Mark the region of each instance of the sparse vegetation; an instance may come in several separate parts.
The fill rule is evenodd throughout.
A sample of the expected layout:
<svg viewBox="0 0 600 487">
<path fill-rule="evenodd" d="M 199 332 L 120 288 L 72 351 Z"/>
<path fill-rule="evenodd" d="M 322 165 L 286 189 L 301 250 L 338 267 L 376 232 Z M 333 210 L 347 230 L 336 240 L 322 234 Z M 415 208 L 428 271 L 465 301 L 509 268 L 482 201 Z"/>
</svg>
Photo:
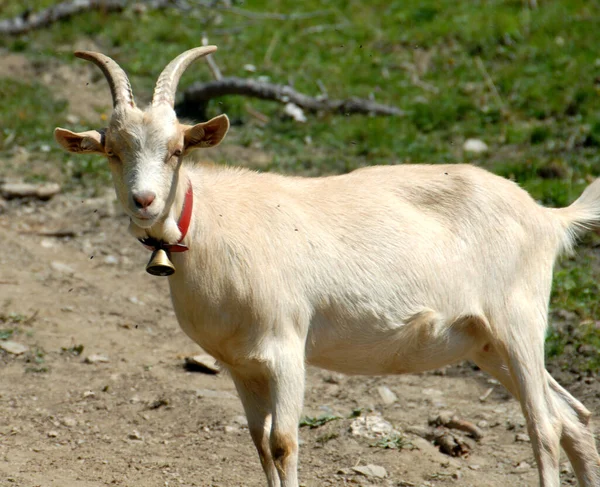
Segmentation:
<svg viewBox="0 0 600 487">
<path fill-rule="evenodd" d="M 304 416 L 300 421 L 299 426 L 302 427 L 308 426 L 312 429 L 317 428 L 326 424 L 332 421 L 343 419 L 342 417 L 329 414 L 325 414 L 318 417 L 314 417 Z"/>
<path fill-rule="evenodd" d="M 109 181 L 105 162 L 94 156 L 72 158 L 58 149 L 51 136 L 56 124 L 77 130 L 102 125 L 107 113 L 92 110 L 91 119 L 69 122 L 69 101 L 46 86 L 43 73 L 60 65 L 83 66 L 71 53 L 82 42 L 115 57 L 130 74 L 138 101 L 148 100 L 156 76 L 165 64 L 183 50 L 198 45 L 203 33 L 220 48 L 215 58 L 225 75 L 252 77 L 264 76 L 277 83 L 293 83 L 296 89 L 318 96 L 323 88 L 335 99 L 358 95 L 405 109 L 405 117 L 311 115 L 303 125 L 284 117 L 282 106 L 271 102 L 229 97 L 210 102 L 209 115 L 226 112 L 235 124 L 228 142 L 273 154 L 264 170 L 315 175 L 344 172 L 370 164 L 472 162 L 518 182 L 543 204 L 553 206 L 568 205 L 593 177 L 600 175 L 600 57 L 598 53 L 600 4 L 583 0 L 548 0 L 532 11 L 527 1 L 493 0 L 486 2 L 415 1 L 395 2 L 281 1 L 237 5 L 249 11 L 285 13 L 314 12 L 310 15 L 279 19 L 240 15 L 223 7 L 212 11 L 191 0 L 192 10 L 130 8 L 121 13 L 91 12 L 18 37 L 0 37 L 0 49 L 25 56 L 36 74 L 27 78 L 5 74 L 0 79 L 3 107 L 0 113 L 0 173 L 17 174 L 33 180 L 56 179 L 72 191 L 94 191 Z M 597 347 L 600 340 L 598 271 L 598 236 L 587 237 L 576 258 L 563 260 L 557 269 L 551 307 L 575 311 L 577 323 L 552 331 L 548 339 L 549 360 L 596 372 L 600 367 L 597 357 L 580 357 L 581 344 Z M 56 2 L 29 0 L 21 3 L 9 2 L 0 6 L 0 16 L 7 18 L 28 7 L 38 9 Z M 210 80 L 208 68 L 200 63 L 183 76 L 181 90 L 196 80 Z M 478 155 L 463 152 L 462 143 L 470 136 L 484 140 L 491 150 Z M 0 338 L 10 338 L 17 323 L 0 319 Z M 253 117 L 247 107 L 265 115 L 266 122 Z M 235 164 L 245 161 L 218 161 Z"/>
<path fill-rule="evenodd" d="M 384 449 L 395 449 L 400 450 L 406 447 L 408 443 L 406 439 L 403 435 L 399 434 L 395 434 L 383 437 L 374 442 L 371 446 Z"/>
</svg>

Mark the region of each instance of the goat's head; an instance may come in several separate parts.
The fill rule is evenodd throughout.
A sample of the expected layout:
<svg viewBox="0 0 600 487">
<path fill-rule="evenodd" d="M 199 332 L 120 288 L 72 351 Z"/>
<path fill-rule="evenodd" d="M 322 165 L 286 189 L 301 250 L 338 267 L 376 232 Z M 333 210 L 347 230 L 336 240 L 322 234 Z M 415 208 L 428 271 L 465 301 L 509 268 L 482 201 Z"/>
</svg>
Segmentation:
<svg viewBox="0 0 600 487">
<path fill-rule="evenodd" d="M 131 87 L 127 76 L 114 60 L 100 53 L 81 51 L 75 52 L 76 56 L 90 61 L 100 67 L 109 84 L 113 100 L 113 112 L 107 128 L 78 133 L 60 128 L 55 128 L 55 138 L 67 151 L 78 153 L 96 153 L 107 156 L 118 198 L 134 223 L 142 228 L 148 228 L 167 213 L 174 199 L 180 165 L 183 157 L 194 149 L 217 146 L 230 128 L 228 118 L 222 114 L 207 122 L 191 125 L 185 125 L 179 122 L 174 110 L 175 92 L 182 73 L 193 61 L 215 51 L 217 46 L 205 46 L 186 51 L 170 62 L 160 75 L 156 84 L 151 105 L 144 110 L 140 110 L 135 104 Z"/>
</svg>

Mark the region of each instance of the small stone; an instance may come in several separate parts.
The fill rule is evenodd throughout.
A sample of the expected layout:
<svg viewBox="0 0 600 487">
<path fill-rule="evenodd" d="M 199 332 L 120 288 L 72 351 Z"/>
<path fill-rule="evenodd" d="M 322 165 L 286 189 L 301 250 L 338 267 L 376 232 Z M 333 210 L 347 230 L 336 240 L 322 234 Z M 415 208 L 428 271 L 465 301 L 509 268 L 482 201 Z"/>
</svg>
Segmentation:
<svg viewBox="0 0 600 487">
<path fill-rule="evenodd" d="M 369 438 L 371 439 L 396 433 L 399 434 L 390 423 L 377 414 L 370 414 L 372 415 L 362 416 L 353 420 L 350 426 L 351 435 Z"/>
<path fill-rule="evenodd" d="M 463 148 L 466 152 L 470 152 L 479 154 L 488 151 L 488 146 L 482 141 L 478 139 L 467 139 L 464 143 Z"/>
<path fill-rule="evenodd" d="M 71 276 L 75 274 L 75 270 L 71 267 L 68 265 L 58 261 L 53 261 L 50 265 L 53 270 L 62 274 L 68 275 Z"/>
<path fill-rule="evenodd" d="M 8 340 L 6 341 L 0 341 L 0 348 L 6 352 L 15 355 L 20 355 L 28 351 L 28 347 L 17 342 Z"/>
<path fill-rule="evenodd" d="M 73 418 L 69 417 L 66 417 L 62 418 L 61 422 L 64 426 L 71 427 L 75 427 L 77 424 L 77 420 Z"/>
<path fill-rule="evenodd" d="M 103 363 L 107 363 L 110 361 L 108 357 L 104 355 L 96 354 L 92 354 L 88 356 L 84 359 L 85 364 L 86 363 L 93 364 Z"/>
<path fill-rule="evenodd" d="M 397 401 L 398 398 L 397 398 L 396 394 L 391 391 L 387 386 L 378 386 L 377 391 L 382 400 L 384 404 L 389 405 L 390 405 Z"/>
<path fill-rule="evenodd" d="M 219 373 L 220 369 L 213 357 L 207 354 L 200 354 L 190 357 L 185 357 L 185 361 L 184 368 L 191 372 L 198 372 L 215 375 Z"/>
<path fill-rule="evenodd" d="M 239 428 L 235 426 L 227 425 L 224 427 L 224 431 L 227 433 L 234 433 L 239 431 Z"/>
<path fill-rule="evenodd" d="M 343 375 L 342 374 L 333 372 L 334 373 L 328 373 L 323 377 L 323 381 L 330 384 L 339 384 L 341 383 L 343 379 Z"/>
<path fill-rule="evenodd" d="M 128 436 L 128 439 L 138 441 L 143 441 L 143 438 L 137 430 L 133 430 Z"/>
<path fill-rule="evenodd" d="M 118 259 L 116 256 L 112 255 L 106 255 L 103 260 L 105 264 L 110 265 L 114 265 L 118 264 Z"/>
<path fill-rule="evenodd" d="M 518 471 L 526 471 L 530 469 L 532 467 L 527 462 L 523 461 L 517 465 L 515 469 Z"/>
<path fill-rule="evenodd" d="M 522 442 L 526 443 L 530 442 L 530 440 L 529 436 L 525 433 L 517 433 L 515 436 L 515 442 Z"/>
<path fill-rule="evenodd" d="M 54 431 L 49 431 L 47 434 L 47 436 L 51 438 L 55 438 L 58 437 L 58 432 Z"/>
<path fill-rule="evenodd" d="M 352 470 L 367 477 L 373 477 L 382 479 L 387 477 L 387 472 L 385 468 L 377 465 L 370 464 L 365 466 L 357 466 L 352 468 Z"/>
<path fill-rule="evenodd" d="M 302 109 L 298 106 L 292 103 L 287 103 L 284 108 L 284 113 L 296 121 L 296 122 L 305 123 L 307 119 Z"/>
<path fill-rule="evenodd" d="M 83 398 L 91 398 L 95 397 L 95 393 L 93 391 L 89 390 L 87 391 L 85 391 L 82 395 Z"/>
</svg>

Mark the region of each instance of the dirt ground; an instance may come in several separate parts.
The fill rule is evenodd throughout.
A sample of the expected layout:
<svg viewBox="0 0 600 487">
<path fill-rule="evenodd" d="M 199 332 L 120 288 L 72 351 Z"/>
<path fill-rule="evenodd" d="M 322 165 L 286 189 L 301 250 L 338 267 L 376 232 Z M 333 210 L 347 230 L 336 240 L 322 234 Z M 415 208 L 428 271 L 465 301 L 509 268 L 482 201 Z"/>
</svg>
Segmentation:
<svg viewBox="0 0 600 487">
<path fill-rule="evenodd" d="M 171 306 L 165 278 L 152 277 L 143 271 L 149 253 L 126 233 L 127 218 L 116 208 L 111 190 L 103 197 L 84 201 L 69 195 L 59 195 L 47 203 L 17 200 L 6 202 L 0 220 L 0 303 L 5 322 L 18 321 L 12 340 L 29 347 L 21 356 L 0 351 L 0 485 L 81 487 L 108 485 L 139 486 L 264 486 L 262 474 L 232 382 L 226 375 L 213 376 L 185 371 L 183 358 L 201 351 L 178 328 Z M 319 428 L 301 428 L 301 478 L 304 486 L 337 485 L 436 486 L 531 486 L 537 484 L 534 463 L 518 404 L 499 386 L 468 364 L 426 374 L 382 378 L 350 377 L 309 368 L 305 413 L 308 417 L 341 416 Z M 428 419 L 448 410 L 483 429 L 482 441 L 469 443 L 469 455 L 455 458 L 441 453 L 435 445 L 419 436 L 428 428 Z M 351 413 L 359 408 L 363 418 L 379 414 L 402 433 L 402 450 L 372 446 L 378 441 L 353 433 Z M 573 393 L 595 412 L 600 411 L 600 388 L 596 379 L 569 380 L 570 374 L 562 376 Z M 352 468 L 370 464 L 385 467 L 385 478 L 367 477 Z M 398 398 L 386 405 L 377 390 L 386 385 Z M 564 486 L 575 482 L 564 459 Z M 102 355 L 108 362 L 86 363 L 87 357 Z"/>
<path fill-rule="evenodd" d="M 266 484 L 232 382 L 226 375 L 208 375 L 184 370 L 184 357 L 201 352 L 179 329 L 171 307 L 166 278 L 151 277 L 143 269 L 150 254 L 127 233 L 127 219 L 115 205 L 113 191 L 108 189 L 105 197 L 83 200 L 71 195 L 59 195 L 47 203 L 19 200 L 0 202 L 0 314 L 5 326 L 16 329 L 10 339 L 29 348 L 19 356 L 0 350 L 0 486 L 38 487 L 157 486 L 258 486 Z M 430 373 L 395 377 L 349 377 L 309 367 L 304 415 L 311 417 L 341 417 L 322 426 L 301 428 L 300 480 L 305 487 L 333 485 L 520 487 L 538 485 L 535 464 L 519 407 L 498 384 L 467 364 Z M 447 411 L 479 427 L 484 433 L 479 443 L 468 439 L 464 433 L 450 430 L 466 442 L 467 455 L 452 457 L 442 453 L 425 437 L 431 431 L 427 420 Z M 600 386 L 595 378 L 581 378 L 575 373 L 563 373 L 559 379 L 596 414 L 600 411 Z M 358 435 L 355 414 L 362 418 L 383 418 L 401 433 L 387 437 L 388 441 Z M 381 478 L 353 470 L 371 464 L 386 468 Z M 563 485 L 575 485 L 569 465 L 562 458 Z M 379 392 L 384 385 L 397 397 L 386 404 Z M 595 422 L 596 434 L 600 433 L 600 421 Z"/>
</svg>

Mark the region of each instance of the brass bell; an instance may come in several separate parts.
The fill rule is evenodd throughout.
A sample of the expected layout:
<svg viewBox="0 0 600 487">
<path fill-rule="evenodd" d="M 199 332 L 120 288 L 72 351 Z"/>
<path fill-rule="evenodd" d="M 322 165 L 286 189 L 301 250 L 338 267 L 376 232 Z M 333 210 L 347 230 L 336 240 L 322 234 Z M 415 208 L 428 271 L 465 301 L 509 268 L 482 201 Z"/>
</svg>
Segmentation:
<svg viewBox="0 0 600 487">
<path fill-rule="evenodd" d="M 151 258 L 146 267 L 146 271 L 150 274 L 157 276 L 168 276 L 172 275 L 175 271 L 175 267 L 170 260 L 168 252 L 161 248 L 160 248 L 153 251 Z"/>
</svg>

